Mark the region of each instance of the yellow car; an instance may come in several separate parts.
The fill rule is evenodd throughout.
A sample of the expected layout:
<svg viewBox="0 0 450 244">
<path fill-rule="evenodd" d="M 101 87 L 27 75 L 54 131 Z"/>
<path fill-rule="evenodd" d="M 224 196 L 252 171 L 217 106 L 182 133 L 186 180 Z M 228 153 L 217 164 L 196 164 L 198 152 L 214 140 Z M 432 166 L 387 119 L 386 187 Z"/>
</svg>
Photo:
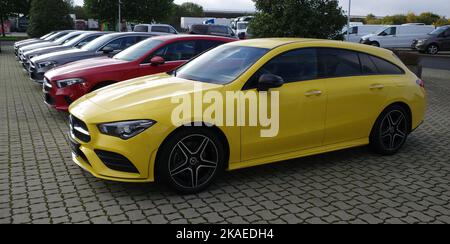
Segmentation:
<svg viewBox="0 0 450 244">
<path fill-rule="evenodd" d="M 280 38 L 282 39 L 257 39 L 230 43 L 208 51 L 172 72 L 139 78 L 115 84 L 86 95 L 70 106 L 70 139 L 75 163 L 96 177 L 108 180 L 127 182 L 163 182 L 181 193 L 194 193 L 202 190 L 212 183 L 222 171 L 238 169 L 369 144 L 376 152 L 386 155 L 396 153 L 406 141 L 408 135 L 423 122 L 426 108 L 426 94 L 423 81 L 416 77 L 391 51 L 364 45 L 325 40 Z M 163 65 L 164 56 L 148 58 L 156 61 L 150 65 Z M 250 107 L 255 97 L 259 103 L 257 107 Z"/>
</svg>

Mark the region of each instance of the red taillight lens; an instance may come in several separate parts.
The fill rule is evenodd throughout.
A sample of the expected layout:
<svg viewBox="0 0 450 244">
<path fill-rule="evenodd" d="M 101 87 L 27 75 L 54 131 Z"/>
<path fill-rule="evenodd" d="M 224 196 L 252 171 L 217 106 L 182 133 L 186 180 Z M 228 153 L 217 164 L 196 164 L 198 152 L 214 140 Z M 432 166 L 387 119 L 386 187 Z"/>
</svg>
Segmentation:
<svg viewBox="0 0 450 244">
<path fill-rule="evenodd" d="M 418 79 L 416 82 L 420 87 L 425 88 L 424 81 L 422 79 Z"/>
</svg>

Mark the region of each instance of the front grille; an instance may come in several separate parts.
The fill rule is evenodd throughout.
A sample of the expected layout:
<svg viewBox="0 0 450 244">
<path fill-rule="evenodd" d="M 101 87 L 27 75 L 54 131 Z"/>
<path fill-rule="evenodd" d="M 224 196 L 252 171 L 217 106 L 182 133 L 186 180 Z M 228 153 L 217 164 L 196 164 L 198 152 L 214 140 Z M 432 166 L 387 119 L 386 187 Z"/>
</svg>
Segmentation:
<svg viewBox="0 0 450 244">
<path fill-rule="evenodd" d="M 84 142 L 89 142 L 91 139 L 89 131 L 86 124 L 82 121 L 72 115 L 71 114 L 69 118 L 70 128 L 70 132 L 78 139 Z"/>
<path fill-rule="evenodd" d="M 125 157 L 119 154 L 107 151 L 101 150 L 95 150 L 95 152 L 102 162 L 109 168 L 113 170 L 131 173 L 139 173 L 139 172 L 135 166 Z"/>
</svg>

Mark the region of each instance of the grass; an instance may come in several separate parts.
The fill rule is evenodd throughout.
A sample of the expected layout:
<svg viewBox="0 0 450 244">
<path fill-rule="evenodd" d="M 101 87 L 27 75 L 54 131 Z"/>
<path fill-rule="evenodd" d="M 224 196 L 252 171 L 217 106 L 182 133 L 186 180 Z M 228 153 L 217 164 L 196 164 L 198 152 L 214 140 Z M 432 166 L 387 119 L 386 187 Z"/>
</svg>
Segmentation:
<svg viewBox="0 0 450 244">
<path fill-rule="evenodd" d="M 8 36 L 1 36 L 0 34 L 0 41 L 18 41 L 22 40 L 30 38 L 26 36 L 27 37 Z"/>
</svg>

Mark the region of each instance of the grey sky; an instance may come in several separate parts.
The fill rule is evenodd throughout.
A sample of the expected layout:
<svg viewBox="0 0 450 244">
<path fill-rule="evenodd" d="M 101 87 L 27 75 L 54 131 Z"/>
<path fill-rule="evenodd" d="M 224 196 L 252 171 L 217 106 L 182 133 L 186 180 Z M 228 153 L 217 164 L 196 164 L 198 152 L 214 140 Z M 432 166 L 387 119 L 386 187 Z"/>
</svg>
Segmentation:
<svg viewBox="0 0 450 244">
<path fill-rule="evenodd" d="M 396 14 L 400 13 L 404 14 L 410 11 L 417 13 L 428 11 L 431 11 L 445 16 L 450 17 L 450 0 L 352 0 L 352 14 L 361 15 L 365 15 L 369 13 L 382 16 Z M 200 4 L 206 9 L 242 10 L 254 10 L 254 5 L 252 0 L 175 0 L 175 3 L 190 2 L 194 2 Z M 340 4 L 347 10 L 348 0 L 339 0 Z M 76 4 L 82 5 L 83 0 L 75 0 Z"/>
</svg>

